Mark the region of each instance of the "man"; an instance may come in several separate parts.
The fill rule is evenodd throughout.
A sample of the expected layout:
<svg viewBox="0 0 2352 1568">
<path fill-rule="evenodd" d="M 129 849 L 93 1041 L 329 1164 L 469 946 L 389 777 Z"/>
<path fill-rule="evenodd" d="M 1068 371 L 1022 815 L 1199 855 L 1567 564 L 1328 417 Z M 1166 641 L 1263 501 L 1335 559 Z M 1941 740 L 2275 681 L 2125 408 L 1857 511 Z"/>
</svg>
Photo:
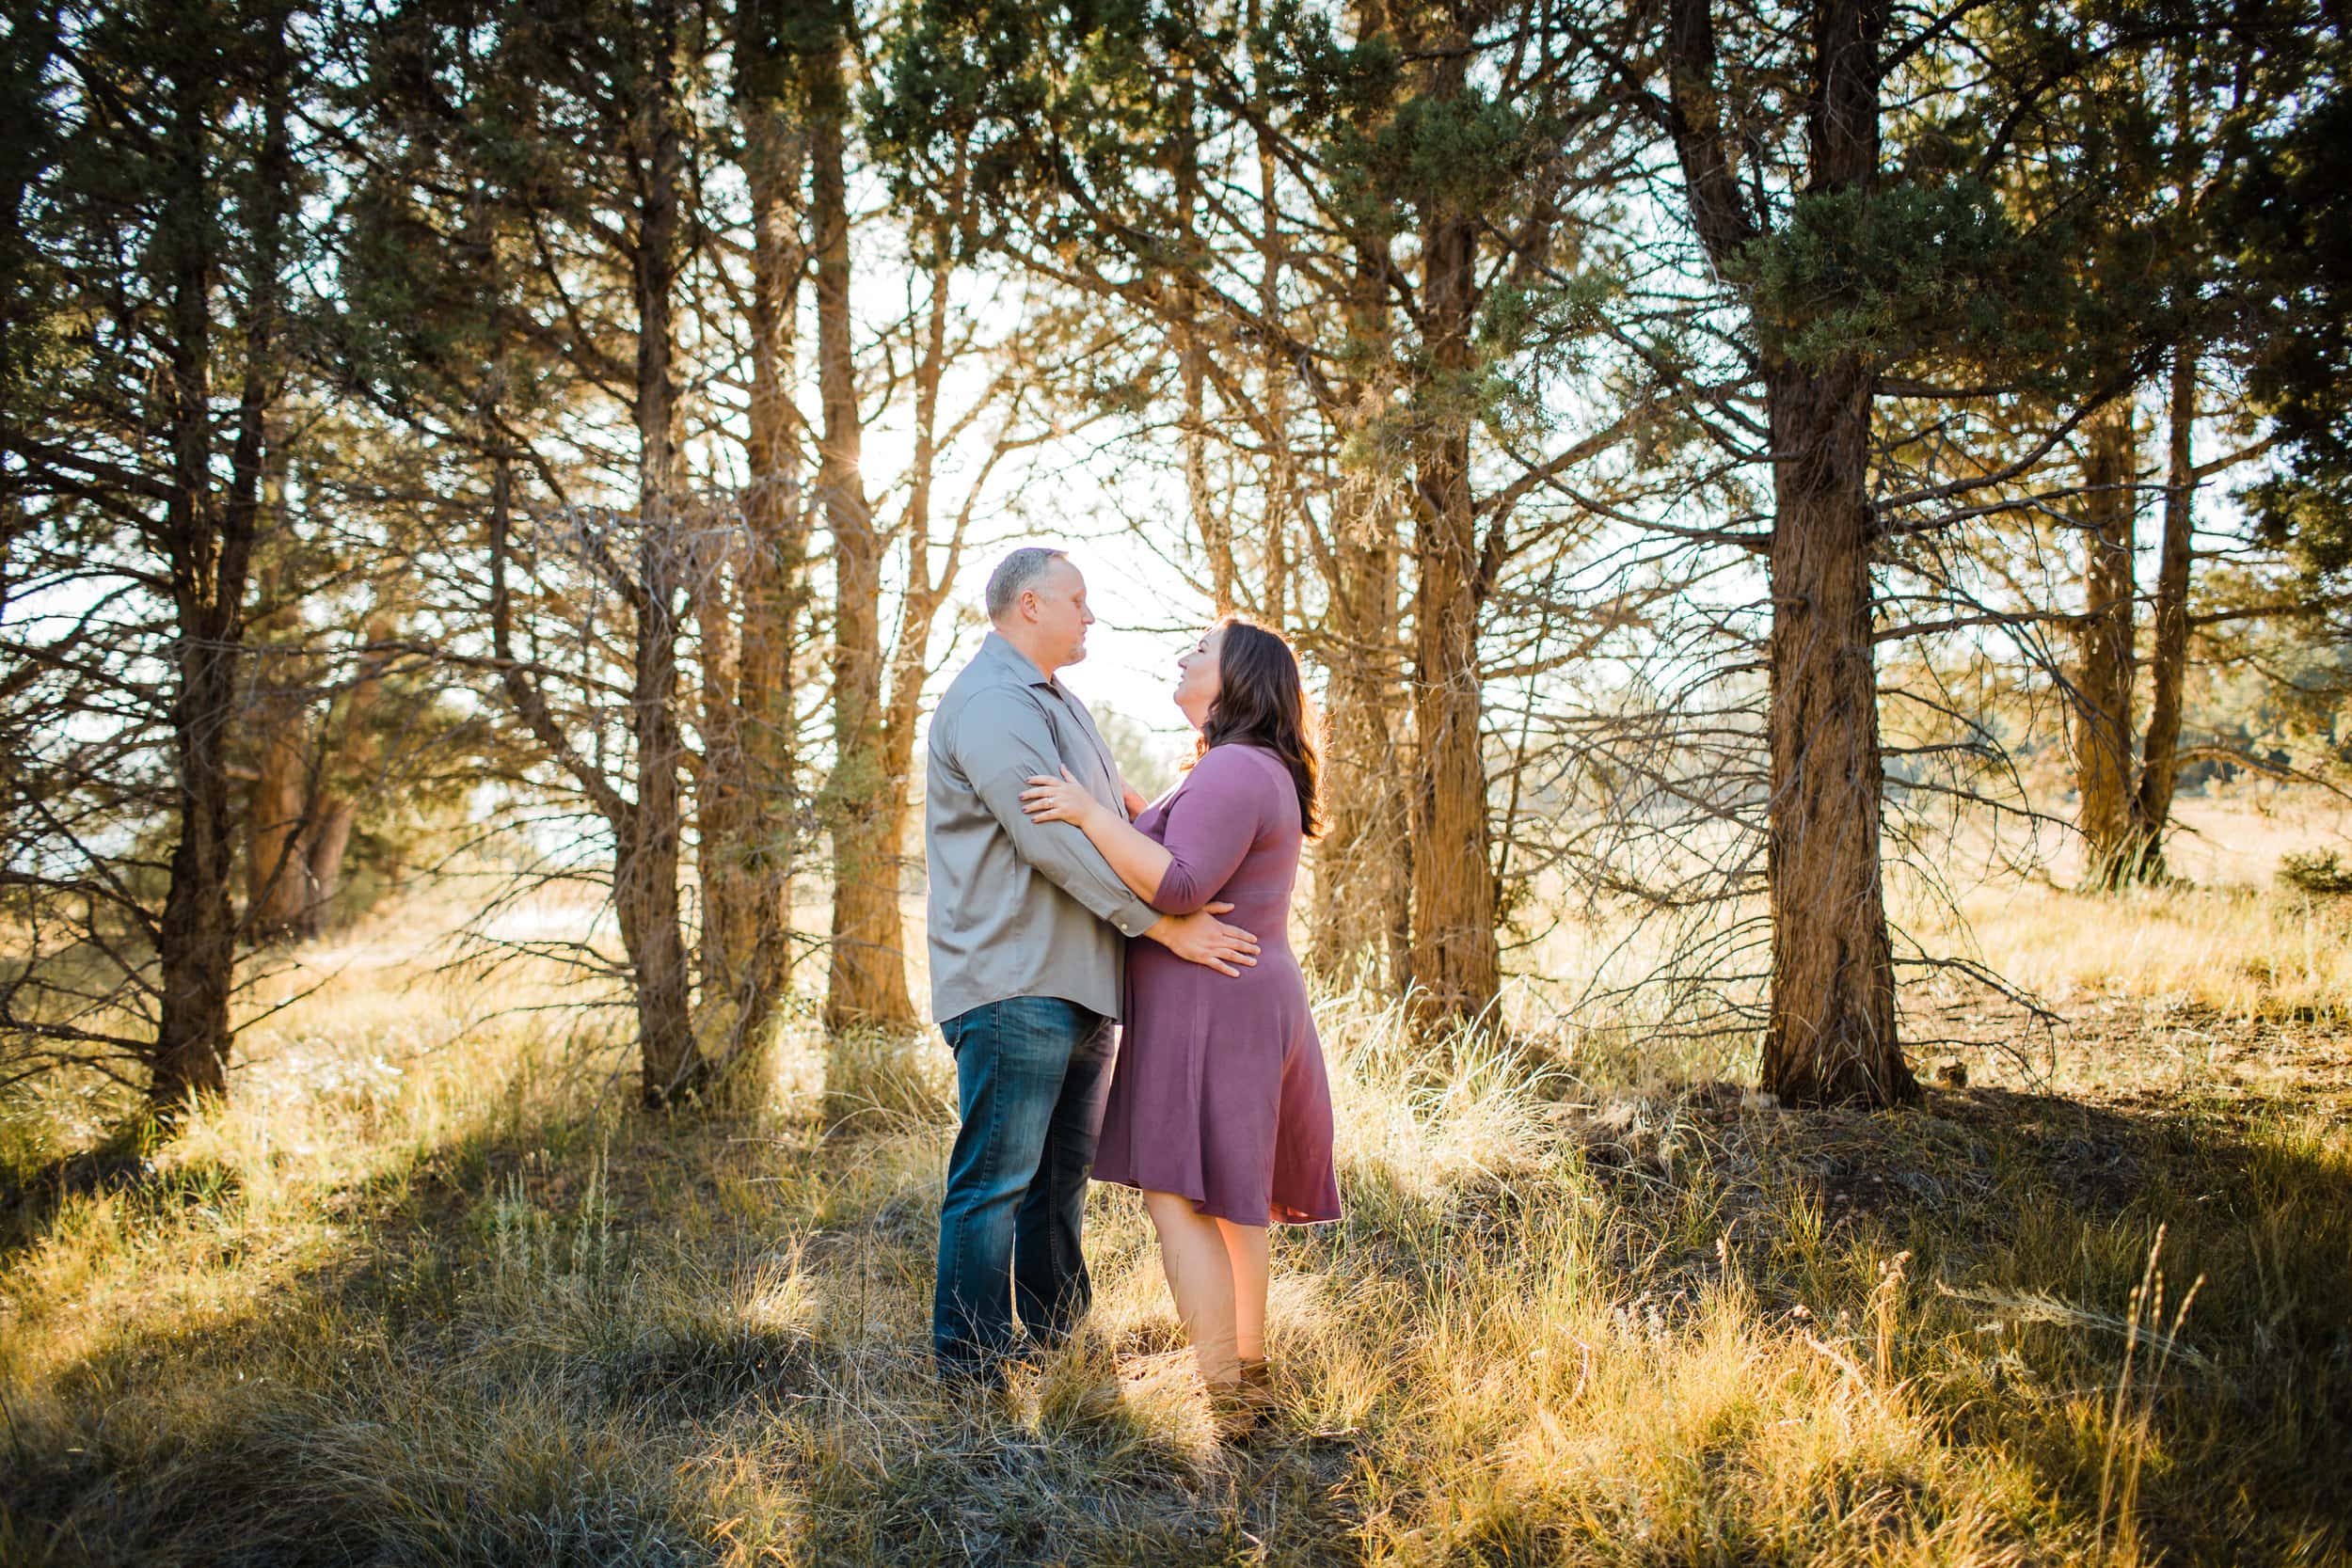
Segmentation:
<svg viewBox="0 0 2352 1568">
<path fill-rule="evenodd" d="M 1058 670 L 1083 659 L 1089 614 L 1083 577 L 1060 550 L 1023 546 L 997 565 L 986 588 L 992 632 L 943 697 L 929 732 L 926 831 L 932 1013 L 956 1057 L 961 1127 L 951 1153 L 942 1216 L 933 1323 L 934 1355 L 943 1376 L 995 1381 L 1020 1343 L 1012 1308 L 1031 1340 L 1049 1348 L 1065 1338 L 1089 1307 L 1091 1288 L 1080 1246 L 1083 1211 L 1114 1053 L 1126 937 L 1144 936 L 1229 975 L 1255 961 L 1255 938 L 1215 918 L 1228 903 L 1180 919 L 1162 915 L 1129 891 L 1076 827 L 1030 821 L 1019 799 L 1030 776 L 1070 773 L 1106 804 L 1135 808 L 1086 705 L 1056 679 Z"/>
</svg>

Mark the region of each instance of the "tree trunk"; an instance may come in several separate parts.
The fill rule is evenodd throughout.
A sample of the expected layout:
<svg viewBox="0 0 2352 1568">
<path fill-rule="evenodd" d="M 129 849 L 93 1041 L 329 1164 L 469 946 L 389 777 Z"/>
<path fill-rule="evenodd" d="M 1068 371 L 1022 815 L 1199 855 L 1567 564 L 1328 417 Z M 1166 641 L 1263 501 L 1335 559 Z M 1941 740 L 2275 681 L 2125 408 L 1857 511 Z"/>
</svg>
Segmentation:
<svg viewBox="0 0 2352 1568">
<path fill-rule="evenodd" d="M 905 979 L 905 945 L 899 898 L 898 819 L 887 785 L 882 695 L 881 578 L 884 543 L 862 484 L 862 429 L 853 374 L 845 143 L 849 107 L 836 44 L 810 56 L 811 210 L 816 253 L 819 390 L 823 417 L 818 483 L 834 546 L 835 609 L 832 665 L 835 763 L 826 792 L 834 854 L 834 899 L 825 1026 L 834 1032 L 863 1023 L 909 1030 L 917 1021 Z"/>
<path fill-rule="evenodd" d="M 1408 972 L 1413 839 L 1407 804 L 1396 673 L 1396 551 L 1388 542 L 1343 538 L 1334 544 L 1340 571 L 1327 635 L 1326 744 L 1323 771 L 1326 832 L 1313 850 L 1313 900 L 1310 917 L 1314 965 L 1327 975 L 1381 986 L 1399 984 Z M 1359 475 L 1343 481 L 1338 511 L 1343 522 L 1376 487 Z M 1385 515 L 1366 518 L 1369 530 L 1389 527 Z"/>
<path fill-rule="evenodd" d="M 2111 889 L 2129 878 L 2133 805 L 2132 757 L 2135 605 L 2135 428 L 2128 397 L 2093 417 L 2085 471 L 2085 613 L 2079 628 L 2077 692 L 2072 717 L 2080 830 L 2085 837 L 2088 884 Z"/>
<path fill-rule="evenodd" d="M 302 912 L 296 934 L 314 939 L 326 930 L 333 904 L 340 891 L 341 874 L 358 812 L 358 802 L 354 799 L 328 796 L 314 809 L 312 829 L 303 853 L 311 892 L 309 904 Z"/>
<path fill-rule="evenodd" d="M 960 555 L 961 527 L 951 535 L 946 569 L 934 578 L 930 562 L 938 451 L 938 411 L 948 354 L 947 334 L 953 279 L 951 225 L 944 222 L 934 236 L 923 340 L 914 360 L 914 451 L 907 504 L 901 529 L 905 544 L 905 580 L 882 730 L 881 770 L 888 850 L 894 861 L 901 854 L 910 824 L 911 780 L 919 705 L 934 626 Z M 961 157 L 951 193 L 960 218 L 963 196 L 963 168 Z"/>
<path fill-rule="evenodd" d="M 639 444 L 639 546 L 630 733 L 637 765 L 637 797 L 617 837 L 616 916 L 634 972 L 640 1036 L 642 1099 L 658 1107 L 700 1087 L 707 1072 L 691 1030 L 690 973 L 680 923 L 681 768 L 683 749 L 678 712 L 678 578 L 683 540 L 676 506 L 673 312 L 677 261 L 680 144 L 675 116 L 675 18 L 665 2 L 656 8 L 650 76 L 636 154 L 643 181 L 638 242 L 633 253 L 637 341 L 634 413 Z"/>
<path fill-rule="evenodd" d="M 240 715 L 239 733 L 250 753 L 252 778 L 246 788 L 244 826 L 246 894 L 241 938 L 261 944 L 298 936 L 312 894 L 304 848 L 311 825 L 308 813 L 312 784 L 308 707 L 303 678 L 293 673 L 305 663 L 286 646 L 257 662 Z M 247 598 L 254 603 L 246 617 L 246 640 L 298 641 L 302 635 L 300 603 L 280 580 L 286 548 L 257 540 Z M 282 515 L 286 461 L 282 421 L 270 420 L 264 429 L 267 466 L 262 493 L 268 515 Z"/>
<path fill-rule="evenodd" d="M 1382 986 L 1401 985 L 1409 969 L 1412 836 L 1399 745 L 1396 529 L 1393 483 L 1372 451 L 1371 428 L 1385 413 L 1385 376 L 1376 372 L 1342 389 L 1342 466 L 1333 492 L 1329 584 L 1322 656 L 1327 672 L 1323 789 L 1327 832 L 1314 847 L 1311 948 L 1316 967 L 1327 976 Z M 1383 280 L 1389 264 L 1384 240 L 1364 237 L 1345 305 L 1350 358 L 1379 367 L 1390 354 Z"/>
<path fill-rule="evenodd" d="M 159 1004 L 149 1097 L 157 1115 L 172 1117 L 192 1096 L 219 1096 L 233 1038 L 230 1013 L 236 940 L 230 897 L 235 853 L 226 745 L 234 722 L 246 583 L 259 520 L 266 420 L 280 385 L 276 361 L 283 223 L 290 205 L 292 166 L 286 124 L 289 76 L 281 14 L 277 22 L 262 103 L 262 137 L 253 186 L 241 386 L 224 499 L 214 496 L 211 394 L 215 204 L 208 131 L 215 107 L 215 82 L 195 57 L 173 84 L 166 150 L 164 237 L 171 291 L 167 325 L 172 446 L 171 493 L 166 509 L 164 544 L 179 635 L 175 662 L 178 684 L 171 708 L 178 829 L 157 942 Z"/>
<path fill-rule="evenodd" d="M 1209 490 L 1205 411 L 1206 348 L 1200 327 L 1200 289 L 1196 276 L 1197 214 L 1200 201 L 1199 147 L 1193 129 L 1196 90 L 1188 70 L 1180 80 L 1176 111 L 1179 139 L 1174 171 L 1178 244 L 1185 248 L 1175 285 L 1177 314 L 1175 332 L 1182 404 L 1179 424 L 1186 500 L 1194 531 L 1209 566 L 1214 615 L 1224 616 L 1237 609 L 1235 567 L 1231 531 Z"/>
<path fill-rule="evenodd" d="M 2184 343 L 2176 349 L 2170 373 L 2168 404 L 2168 467 L 2158 581 L 2154 598 L 2151 665 L 2151 708 L 2143 743 L 2142 765 L 2134 803 L 2131 842 L 2125 863 L 2133 875 L 2145 881 L 2162 881 L 2168 875 L 2164 848 L 2176 785 L 2189 626 L 2188 597 L 2194 553 L 2195 471 L 2193 436 L 2197 411 L 2198 354 L 2193 344 Z"/>
<path fill-rule="evenodd" d="M 1764 1089 L 1793 1104 L 1847 1101 L 1884 1104 L 1915 1097 L 1917 1088 L 1898 1044 L 1892 964 L 1881 879 L 1882 780 L 1873 646 L 1867 467 L 1873 377 L 1849 363 L 1814 374 L 1783 367 L 1767 384 L 1776 496 L 1769 576 L 1774 608 L 1770 652 L 1768 873 L 1773 950 L 1761 1080 Z"/>
<path fill-rule="evenodd" d="M 1768 361 L 1764 372 L 1775 494 L 1769 572 L 1772 605 L 1769 677 L 1767 855 L 1772 960 L 1760 1085 L 1789 1103 L 1852 1101 L 1882 1105 L 1915 1098 L 1917 1087 L 1900 1052 L 1881 873 L 1883 786 L 1874 658 L 1868 459 L 1876 369 L 1847 359 L 1814 368 Z M 1878 181 L 1880 48 L 1888 21 L 1884 0 L 1829 0 L 1815 10 L 1814 76 L 1807 129 L 1811 190 L 1873 190 Z M 1685 177 L 1714 193 L 1710 250 L 1723 243 L 1727 165 L 1695 163 L 1685 149 Z M 1686 9 L 1679 24 L 1709 30 L 1677 41 L 1712 61 L 1711 22 Z"/>
<path fill-rule="evenodd" d="M 251 940 L 267 942 L 298 934 L 313 894 L 303 844 L 309 825 L 305 812 L 310 795 L 306 716 L 299 703 L 264 697 L 252 703 L 242 716 L 255 738 L 255 776 L 247 790 L 246 820 L 246 909 L 243 925 Z"/>
<path fill-rule="evenodd" d="M 2186 336 L 2173 348 L 2167 399 L 2167 475 L 2151 655 L 2151 705 L 2123 865 L 2134 879 L 2153 884 L 2169 879 L 2165 849 L 2177 779 L 2189 629 L 2188 594 L 2194 561 L 2194 507 L 2197 483 L 2193 433 L 2198 415 L 2199 343 Z M 2201 192 L 2205 156 L 2196 117 L 2195 84 L 2190 71 L 2175 69 L 2172 103 L 2173 173 L 2180 199 L 2186 204 Z"/>
<path fill-rule="evenodd" d="M 1417 1018 L 1431 1023 L 1474 1017 L 1494 1004 L 1501 985 L 1478 666 L 1476 578 L 1479 543 L 1469 472 L 1470 414 L 1459 404 L 1472 358 L 1477 218 L 1439 206 L 1425 225 L 1423 306 L 1434 393 L 1417 451 L 1414 717 L 1419 761 L 1411 819 L 1413 890 L 1408 980 L 1415 989 Z M 1459 59 L 1439 69 L 1459 86 Z"/>
<path fill-rule="evenodd" d="M 1295 465 L 1289 435 L 1288 393 L 1290 371 L 1275 336 L 1270 331 L 1262 363 L 1265 426 L 1273 435 L 1264 481 L 1263 614 L 1266 625 L 1279 630 L 1286 623 L 1286 604 L 1290 595 L 1289 517 L 1295 483 Z M 1262 257 L 1259 283 L 1259 313 L 1270 326 L 1282 322 L 1281 283 L 1284 246 L 1278 182 L 1278 164 L 1267 106 L 1260 103 L 1262 122 L 1257 140 Z M 1249 26 L 1256 28 L 1257 5 L 1251 0 Z"/>
<path fill-rule="evenodd" d="M 338 720 L 331 710 L 321 731 L 322 756 L 306 806 L 306 824 L 301 850 L 310 894 L 295 933 L 312 939 L 326 930 L 341 887 L 342 872 L 377 748 L 371 717 L 381 696 L 384 673 L 389 656 L 371 656 L 361 666 Z M 398 616 L 379 608 L 364 624 L 369 641 L 381 644 L 393 641 L 398 635 Z M 340 788 L 326 777 L 331 766 L 334 775 L 347 783 Z M 342 787 L 358 790 L 359 797 L 341 792 Z"/>
<path fill-rule="evenodd" d="M 706 1006 L 724 1009 L 718 1029 L 706 1031 L 735 1063 L 747 1064 L 765 1054 L 790 976 L 790 891 L 802 825 L 791 650 L 805 597 L 806 519 L 802 490 L 801 420 L 791 396 L 800 277 L 806 261 L 796 193 L 806 150 L 788 111 L 776 41 L 749 31 L 761 13 L 748 5 L 741 9 L 747 31 L 738 39 L 739 103 L 744 125 L 744 169 L 753 209 L 753 275 L 749 319 L 753 375 L 746 419 L 748 488 L 743 502 L 744 543 L 739 557 L 740 631 L 736 642 L 731 779 L 723 771 L 703 830 L 703 853 L 726 868 L 709 897 L 705 938 Z"/>
<path fill-rule="evenodd" d="M 696 784 L 697 868 L 702 897 L 699 956 L 703 1002 L 699 1029 L 711 1053 L 720 1060 L 733 1057 L 738 1042 L 739 965 L 749 947 L 755 894 L 739 849 L 749 835 L 750 800 L 742 738 L 740 651 L 736 601 L 729 568 L 739 562 L 741 551 L 713 546 L 696 565 L 690 598 L 697 628 L 702 686 L 700 708 L 701 765 Z"/>
</svg>

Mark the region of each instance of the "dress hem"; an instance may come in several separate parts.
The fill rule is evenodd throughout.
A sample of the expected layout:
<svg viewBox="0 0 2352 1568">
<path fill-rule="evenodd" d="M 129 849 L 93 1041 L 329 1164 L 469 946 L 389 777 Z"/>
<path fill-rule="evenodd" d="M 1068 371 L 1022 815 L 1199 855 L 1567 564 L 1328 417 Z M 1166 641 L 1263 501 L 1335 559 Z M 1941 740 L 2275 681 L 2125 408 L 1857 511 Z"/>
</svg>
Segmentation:
<svg viewBox="0 0 2352 1568">
<path fill-rule="evenodd" d="M 1339 1223 L 1344 1216 L 1343 1212 L 1305 1217 L 1276 1217 L 1269 1212 L 1264 1217 L 1253 1219 L 1221 1212 L 1211 1208 L 1207 1197 L 1172 1186 L 1147 1187 L 1136 1180 L 1095 1173 L 1091 1179 L 1109 1184 L 1125 1186 L 1137 1192 L 1163 1191 L 1184 1197 L 1194 1205 L 1196 1212 L 1237 1225 L 1270 1227 L 1276 1225 L 1305 1227 Z"/>
</svg>

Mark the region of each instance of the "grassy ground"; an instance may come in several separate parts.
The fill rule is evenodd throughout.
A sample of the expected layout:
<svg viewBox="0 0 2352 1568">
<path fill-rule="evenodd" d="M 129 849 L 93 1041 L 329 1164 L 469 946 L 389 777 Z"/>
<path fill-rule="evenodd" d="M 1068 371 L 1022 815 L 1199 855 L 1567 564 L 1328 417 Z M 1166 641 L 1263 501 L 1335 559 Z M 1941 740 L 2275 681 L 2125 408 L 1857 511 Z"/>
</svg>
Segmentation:
<svg viewBox="0 0 2352 1568">
<path fill-rule="evenodd" d="M 1886 1117 L 1775 1110 L 1707 1071 L 1672 1078 L 1467 1040 L 1409 1049 L 1386 1014 L 1351 996 L 1321 1008 L 1340 1096 L 1344 1223 L 1278 1236 L 1273 1343 L 1287 1409 L 1270 1436 L 1242 1451 L 1215 1444 L 1131 1194 L 1097 1189 L 1089 1227 L 1099 1300 L 1089 1337 L 988 1402 L 943 1397 L 923 1356 L 948 1066 L 936 1041 L 861 1041 L 828 1064 L 811 1034 L 795 1035 L 763 1092 L 719 1115 L 658 1121 L 625 1108 L 625 1055 L 559 1012 L 481 1018 L 493 996 L 433 980 L 383 940 L 345 944 L 338 979 L 255 1029 L 235 1102 L 159 1147 L 104 1142 L 112 1103 L 64 1083 L 7 1103 L 0 1128 L 0 1563 L 306 1562 L 1853 1563 L 2328 1562 L 2352 1560 L 2352 1049 L 2344 909 L 2245 889 L 2095 900 L 2014 890 L 1975 913 L 1982 952 L 2054 994 L 2078 1022 L 2033 1057 L 1991 1037 L 1936 1051 L 1969 1065 L 1968 1084 Z"/>
</svg>

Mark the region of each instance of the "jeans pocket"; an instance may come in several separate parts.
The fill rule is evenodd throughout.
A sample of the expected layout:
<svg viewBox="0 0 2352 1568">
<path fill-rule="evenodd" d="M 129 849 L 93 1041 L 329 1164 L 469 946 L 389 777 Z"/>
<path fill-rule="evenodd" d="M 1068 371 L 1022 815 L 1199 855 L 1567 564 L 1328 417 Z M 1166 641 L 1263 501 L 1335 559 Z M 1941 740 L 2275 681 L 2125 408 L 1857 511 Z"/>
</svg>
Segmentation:
<svg viewBox="0 0 2352 1568">
<path fill-rule="evenodd" d="M 967 1041 L 983 1028 L 993 1024 L 1001 1004 L 984 1004 L 940 1022 L 939 1029 L 952 1055 L 960 1057 Z"/>
</svg>

